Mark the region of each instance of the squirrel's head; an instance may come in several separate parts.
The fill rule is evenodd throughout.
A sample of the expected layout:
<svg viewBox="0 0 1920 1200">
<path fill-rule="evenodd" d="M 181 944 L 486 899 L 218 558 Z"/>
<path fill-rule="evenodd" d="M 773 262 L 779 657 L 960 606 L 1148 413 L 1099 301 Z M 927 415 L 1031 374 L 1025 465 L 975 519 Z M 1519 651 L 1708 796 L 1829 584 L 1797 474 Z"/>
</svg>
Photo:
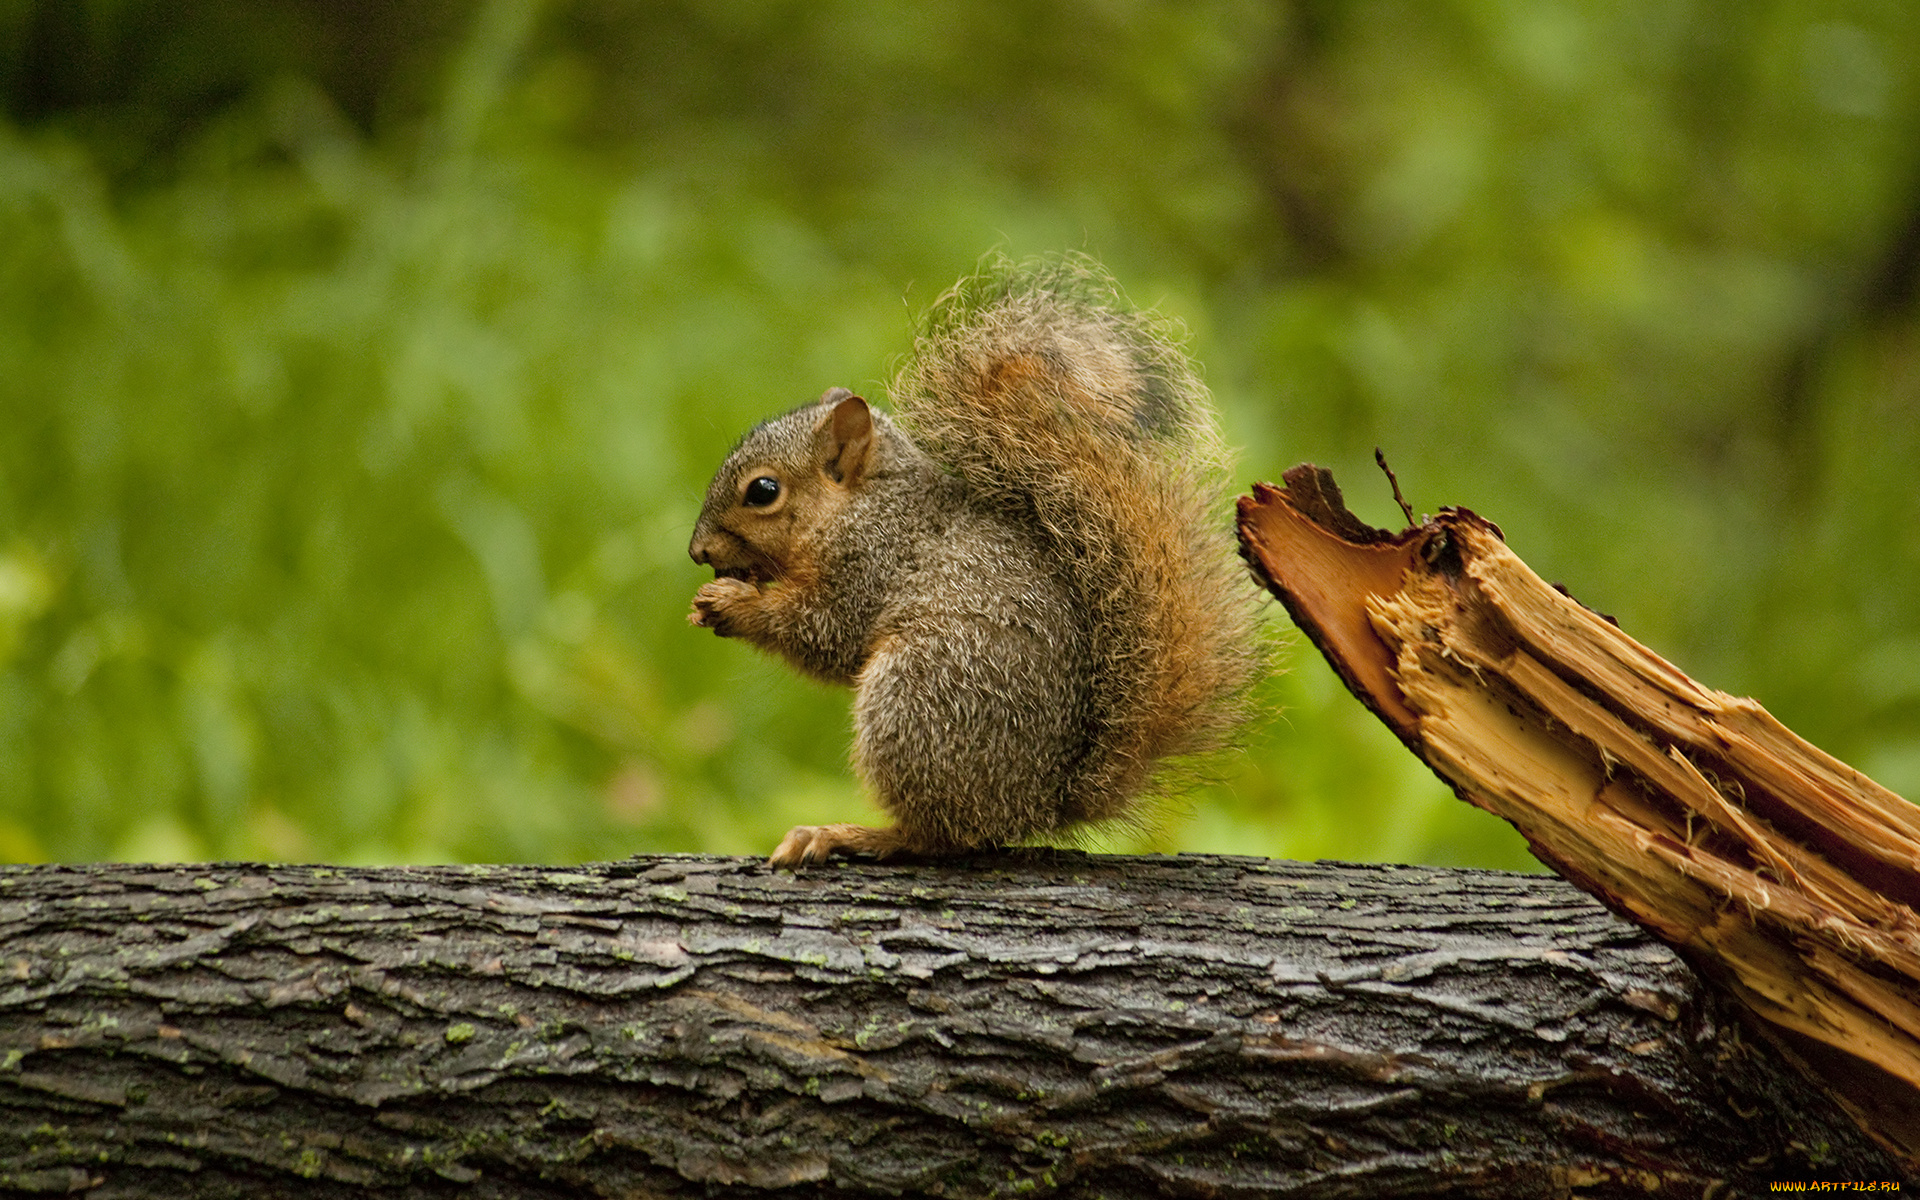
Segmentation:
<svg viewBox="0 0 1920 1200">
<path fill-rule="evenodd" d="M 688 550 L 695 562 L 713 567 L 717 577 L 733 577 L 761 586 L 781 579 L 812 559 L 801 552 L 815 531 L 841 509 L 875 469 L 887 422 L 848 388 L 830 388 L 818 401 L 762 423 L 744 436 L 713 477 Z"/>
</svg>

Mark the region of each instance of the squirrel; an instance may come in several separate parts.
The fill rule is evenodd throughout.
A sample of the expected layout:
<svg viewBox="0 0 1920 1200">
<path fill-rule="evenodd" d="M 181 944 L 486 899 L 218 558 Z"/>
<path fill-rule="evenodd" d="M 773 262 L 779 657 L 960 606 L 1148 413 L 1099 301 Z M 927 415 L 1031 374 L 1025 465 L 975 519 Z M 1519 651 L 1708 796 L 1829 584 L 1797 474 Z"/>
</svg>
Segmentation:
<svg viewBox="0 0 1920 1200">
<path fill-rule="evenodd" d="M 855 689 L 853 764 L 894 826 L 796 826 L 769 860 L 792 869 L 839 854 L 946 856 L 1132 815 L 1139 798 L 1164 784 L 1168 762 L 1230 745 L 1264 656 L 1255 639 L 1256 590 L 1235 557 L 1228 521 L 1213 512 L 1214 481 L 1226 458 L 1205 390 L 1167 323 L 1129 307 L 1105 270 L 1079 255 L 1019 264 L 997 258 L 934 302 L 892 389 L 892 419 L 843 386 L 747 432 L 713 476 L 688 551 L 716 575 L 695 594 L 689 622 L 777 653 L 808 675 Z"/>
</svg>

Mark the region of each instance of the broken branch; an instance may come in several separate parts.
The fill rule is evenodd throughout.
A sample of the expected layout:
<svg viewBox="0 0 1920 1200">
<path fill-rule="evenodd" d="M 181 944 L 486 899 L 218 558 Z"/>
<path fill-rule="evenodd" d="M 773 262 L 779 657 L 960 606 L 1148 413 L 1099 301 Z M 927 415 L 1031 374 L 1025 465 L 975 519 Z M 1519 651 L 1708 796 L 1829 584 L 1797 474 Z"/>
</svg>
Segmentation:
<svg viewBox="0 0 1920 1200">
<path fill-rule="evenodd" d="M 1285 489 L 1262 485 L 1240 503 L 1240 533 L 1246 557 L 1355 694 L 1464 799 L 1515 824 L 1543 862 L 1672 945 L 1738 999 L 1772 1039 L 1826 1085 L 1868 1131 L 1914 1165 L 1920 1158 L 1920 809 L 1794 735 L 1756 703 L 1703 687 L 1605 619 L 1546 583 L 1507 547 L 1496 525 L 1455 508 L 1397 534 L 1367 527 L 1346 510 L 1329 473 L 1307 465 L 1287 472 Z"/>
</svg>

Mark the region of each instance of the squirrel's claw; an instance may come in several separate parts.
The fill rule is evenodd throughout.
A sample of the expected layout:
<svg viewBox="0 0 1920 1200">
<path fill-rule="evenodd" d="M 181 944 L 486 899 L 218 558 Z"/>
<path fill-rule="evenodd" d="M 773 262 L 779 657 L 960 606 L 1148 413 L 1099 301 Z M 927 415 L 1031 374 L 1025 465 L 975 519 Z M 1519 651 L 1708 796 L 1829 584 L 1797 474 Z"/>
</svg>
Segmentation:
<svg viewBox="0 0 1920 1200">
<path fill-rule="evenodd" d="M 768 860 L 770 867 L 798 870 L 803 865 L 828 860 L 837 845 L 830 826 L 796 826 L 788 832 Z"/>
<path fill-rule="evenodd" d="M 869 854 L 882 860 L 908 849 L 912 843 L 898 828 L 877 829 L 855 824 L 832 824 L 821 826 L 797 826 L 791 829 L 768 860 L 771 867 L 797 870 L 808 864 L 824 862 L 833 855 Z"/>
</svg>

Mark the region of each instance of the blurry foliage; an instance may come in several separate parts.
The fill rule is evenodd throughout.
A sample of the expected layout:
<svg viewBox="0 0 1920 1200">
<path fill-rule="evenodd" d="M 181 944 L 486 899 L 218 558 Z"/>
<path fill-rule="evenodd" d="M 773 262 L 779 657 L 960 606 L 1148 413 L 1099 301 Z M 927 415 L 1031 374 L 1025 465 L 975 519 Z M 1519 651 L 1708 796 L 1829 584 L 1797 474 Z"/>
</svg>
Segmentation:
<svg viewBox="0 0 1920 1200">
<path fill-rule="evenodd" d="M 871 817 L 845 769 L 846 699 L 682 621 L 701 574 L 684 549 L 707 474 L 746 425 L 840 382 L 881 394 L 917 309 L 987 250 L 1090 249 L 1133 291 L 1188 323 L 1250 480 L 1307 458 L 1335 468 L 1363 517 L 1396 516 L 1368 458 L 1384 445 L 1417 508 L 1462 503 L 1498 520 L 1527 560 L 1713 686 L 1755 695 L 1803 734 L 1911 796 L 1920 783 L 1920 8 L 1895 0 L 1577 6 L 1537 0 L 1000 4 L 761 0 L 349 3 L 0 0 L 0 858 L 579 859 L 672 848 L 764 853 L 791 822 Z M 1115 845 L 1521 866 L 1518 838 L 1441 789 L 1301 648 L 1267 691 L 1280 711 L 1215 786 Z"/>
</svg>

